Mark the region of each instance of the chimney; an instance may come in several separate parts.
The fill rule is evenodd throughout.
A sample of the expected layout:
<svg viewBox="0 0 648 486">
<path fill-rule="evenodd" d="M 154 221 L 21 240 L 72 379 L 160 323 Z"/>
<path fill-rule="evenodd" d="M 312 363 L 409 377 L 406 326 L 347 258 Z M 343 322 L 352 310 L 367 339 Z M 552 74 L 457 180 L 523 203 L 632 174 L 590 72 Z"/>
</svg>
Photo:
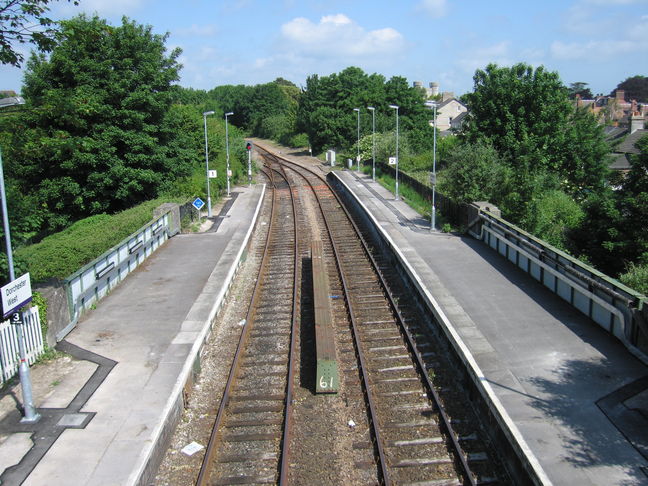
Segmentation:
<svg viewBox="0 0 648 486">
<path fill-rule="evenodd" d="M 644 128 L 645 118 L 642 116 L 638 114 L 632 114 L 632 116 L 630 116 L 630 133 L 633 133 L 638 130 Z"/>
<path fill-rule="evenodd" d="M 625 92 L 626 91 L 617 89 L 616 92 L 615 98 L 617 102 L 621 102 L 621 103 L 625 102 Z"/>
</svg>

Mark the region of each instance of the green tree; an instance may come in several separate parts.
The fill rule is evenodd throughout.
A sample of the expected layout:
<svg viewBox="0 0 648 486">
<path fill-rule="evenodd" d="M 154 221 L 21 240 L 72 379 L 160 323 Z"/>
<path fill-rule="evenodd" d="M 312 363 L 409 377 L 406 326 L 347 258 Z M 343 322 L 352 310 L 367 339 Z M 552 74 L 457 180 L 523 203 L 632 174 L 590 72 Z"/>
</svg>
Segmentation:
<svg viewBox="0 0 648 486">
<path fill-rule="evenodd" d="M 55 22 L 47 16 L 49 9 L 49 4 L 57 0 L 0 0 L 0 63 L 20 66 L 24 60 L 22 54 L 15 49 L 16 44 L 32 43 L 41 51 L 49 52 L 56 44 L 58 29 Z M 68 0 L 68 2 L 72 1 L 73 5 L 78 5 L 78 1 Z"/>
<path fill-rule="evenodd" d="M 602 128 L 597 125 L 592 115 L 584 111 L 575 112 L 557 73 L 546 71 L 542 66 L 535 69 L 521 62 L 509 68 L 490 64 L 483 70 L 477 70 L 474 77 L 474 91 L 464 96 L 470 111 L 464 131 L 466 140 L 473 142 L 484 140 L 489 141 L 497 151 L 509 161 L 516 172 L 523 175 L 541 172 L 556 174 L 563 183 L 563 190 L 576 197 L 583 198 L 592 191 L 599 190 L 604 186 L 607 173 L 605 159 L 608 149 L 603 137 Z"/>
<path fill-rule="evenodd" d="M 476 142 L 475 144 L 465 143 L 458 146 L 445 158 L 445 168 L 439 178 L 439 191 L 460 204 L 486 200 L 497 205 L 503 204 L 506 197 L 515 192 L 512 186 L 513 178 L 512 170 L 505 162 L 493 146 L 486 142 Z"/>
<path fill-rule="evenodd" d="M 631 162 L 632 166 L 623 183 L 619 192 L 621 201 L 620 205 L 621 211 L 624 216 L 624 231 L 627 236 L 628 260 L 633 261 L 641 260 L 648 264 L 648 142 L 648 135 L 644 135 L 635 145 L 640 150 L 640 154 L 634 156 Z"/>
<path fill-rule="evenodd" d="M 571 99 L 575 99 L 577 95 L 584 99 L 593 99 L 594 97 L 590 89 L 587 87 L 588 83 L 582 82 L 576 82 L 570 84 L 568 91 L 569 97 Z"/>
<path fill-rule="evenodd" d="M 309 77 L 301 97 L 297 117 L 297 130 L 307 133 L 314 152 L 319 152 L 326 148 L 351 149 L 357 141 L 357 115 L 353 110 L 358 107 L 361 111 L 361 135 L 372 132 L 372 116 L 365 108 L 372 105 L 375 109 L 376 133 L 395 130 L 395 113 L 388 105 L 399 105 L 399 125 L 402 139 L 406 138 L 415 151 L 432 147 L 432 129 L 429 124 L 431 112 L 424 104 L 424 97 L 420 90 L 408 85 L 406 79 L 401 77 L 394 77 L 387 81 L 383 76 L 376 74 L 368 75 L 356 67 L 350 67 L 337 74 L 321 77 L 314 75 Z"/>
<path fill-rule="evenodd" d="M 626 79 L 618 85 L 616 89 L 612 91 L 611 96 L 615 96 L 617 90 L 625 90 L 625 100 L 635 100 L 642 103 L 648 102 L 648 77 L 640 75 L 636 75 Z"/>
<path fill-rule="evenodd" d="M 35 54 L 28 62 L 23 93 L 29 105 L 23 116 L 23 140 L 19 162 L 11 167 L 12 172 L 25 188 L 37 188 L 38 199 L 53 216 L 49 221 L 53 227 L 61 227 L 76 219 L 92 214 L 121 210 L 157 195 L 165 181 L 191 172 L 192 156 L 178 140 L 179 133 L 173 128 L 177 122 L 169 112 L 172 82 L 178 79 L 177 48 L 167 55 L 165 43 L 167 36 L 154 34 L 151 27 L 139 25 L 125 18 L 120 27 L 113 27 L 97 17 L 80 16 L 62 23 L 62 40 L 54 49 L 49 59 Z"/>
</svg>

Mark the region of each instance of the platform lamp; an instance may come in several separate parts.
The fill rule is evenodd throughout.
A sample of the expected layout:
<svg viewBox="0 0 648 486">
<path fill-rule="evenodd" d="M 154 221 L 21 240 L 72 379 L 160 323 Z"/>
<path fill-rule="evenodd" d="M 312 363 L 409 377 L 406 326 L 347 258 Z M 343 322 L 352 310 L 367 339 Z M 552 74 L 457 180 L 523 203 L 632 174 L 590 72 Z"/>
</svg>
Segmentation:
<svg viewBox="0 0 648 486">
<path fill-rule="evenodd" d="M 424 104 L 429 107 L 433 109 L 433 171 L 431 176 L 432 194 L 432 203 L 431 222 L 430 231 L 436 231 L 436 214 L 435 199 L 436 177 L 436 134 L 437 130 L 436 123 L 436 115 L 437 103 L 434 101 L 429 101 Z"/>
<path fill-rule="evenodd" d="M 396 116 L 396 164 L 395 191 L 395 200 L 399 200 L 399 106 L 395 105 L 389 105 L 389 107 L 395 110 Z"/>
<path fill-rule="evenodd" d="M 229 148 L 228 125 L 228 117 L 234 114 L 233 112 L 225 113 L 225 117 L 226 139 L 226 158 L 227 192 L 227 197 L 231 196 L 230 195 L 230 173 L 229 152 Z"/>
<path fill-rule="evenodd" d="M 357 113 L 357 158 L 356 156 L 357 164 L 357 170 L 359 173 L 360 169 L 360 110 L 361 109 L 357 108 L 352 109 Z"/>
<path fill-rule="evenodd" d="M 23 407 L 24 415 L 20 422 L 25 423 L 36 423 L 41 417 L 34 406 L 33 399 L 32 387 L 23 330 L 23 325 L 21 324 L 16 326 L 16 331 L 18 343 L 20 360 L 19 371 L 19 376 L 23 394 Z M 1 150 L 0 153 L 0 194 L 3 218 L 3 225 L 5 236 L 7 260 L 10 281 L 12 282 L 16 279 L 15 275 L 9 223 L 7 208 Z M 11 98 L 4 98 L 0 104 L 1 108 L 25 104 L 23 97 L 13 97 Z"/>
<path fill-rule="evenodd" d="M 372 179 L 375 183 L 375 126 L 375 107 L 369 106 L 367 108 L 372 114 Z"/>
<path fill-rule="evenodd" d="M 204 124 L 205 148 L 206 167 L 207 193 L 207 201 L 208 217 L 211 218 L 212 216 L 212 209 L 210 193 L 209 167 L 208 150 L 208 137 L 206 119 L 208 115 L 212 115 L 216 112 L 212 111 L 203 112 Z"/>
</svg>

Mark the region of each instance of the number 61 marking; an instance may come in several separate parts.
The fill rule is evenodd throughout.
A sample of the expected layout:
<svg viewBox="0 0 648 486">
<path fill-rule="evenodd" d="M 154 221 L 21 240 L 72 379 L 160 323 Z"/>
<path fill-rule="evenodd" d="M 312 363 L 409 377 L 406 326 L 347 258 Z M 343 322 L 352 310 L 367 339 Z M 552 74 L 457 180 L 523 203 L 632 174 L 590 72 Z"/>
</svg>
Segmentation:
<svg viewBox="0 0 648 486">
<path fill-rule="evenodd" d="M 319 384 L 320 388 L 325 389 L 331 387 L 332 389 L 333 385 L 333 377 L 330 377 L 330 381 L 327 383 L 324 376 L 321 376 L 319 382 Z"/>
</svg>

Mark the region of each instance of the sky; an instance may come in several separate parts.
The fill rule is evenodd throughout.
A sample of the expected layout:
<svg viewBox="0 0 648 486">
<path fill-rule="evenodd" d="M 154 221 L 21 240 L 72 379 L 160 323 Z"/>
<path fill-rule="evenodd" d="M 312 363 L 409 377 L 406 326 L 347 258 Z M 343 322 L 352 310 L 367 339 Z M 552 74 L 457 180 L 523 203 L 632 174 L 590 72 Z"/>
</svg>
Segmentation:
<svg viewBox="0 0 648 486">
<path fill-rule="evenodd" d="M 409 81 L 438 82 L 442 91 L 451 91 L 458 95 L 472 91 L 474 72 L 492 62 L 505 67 L 521 62 L 558 72 L 564 84 L 586 82 L 594 94 L 608 94 L 622 81 L 633 75 L 648 75 L 648 0 L 275 0 L 81 0 L 78 7 L 63 1 L 52 3 L 51 16 L 56 19 L 69 18 L 82 12 L 99 15 L 113 25 L 120 25 L 123 16 L 153 27 L 154 33 L 169 33 L 167 48 L 182 48 L 180 86 L 207 89 L 226 84 L 261 84 L 282 77 L 303 87 L 309 75 L 327 76 L 353 65 L 369 73 L 379 73 L 386 77 L 403 76 Z M 22 70 L 0 65 L 0 88 L 19 92 L 22 82 Z M 31 48 L 21 48 L 27 54 Z"/>
</svg>

